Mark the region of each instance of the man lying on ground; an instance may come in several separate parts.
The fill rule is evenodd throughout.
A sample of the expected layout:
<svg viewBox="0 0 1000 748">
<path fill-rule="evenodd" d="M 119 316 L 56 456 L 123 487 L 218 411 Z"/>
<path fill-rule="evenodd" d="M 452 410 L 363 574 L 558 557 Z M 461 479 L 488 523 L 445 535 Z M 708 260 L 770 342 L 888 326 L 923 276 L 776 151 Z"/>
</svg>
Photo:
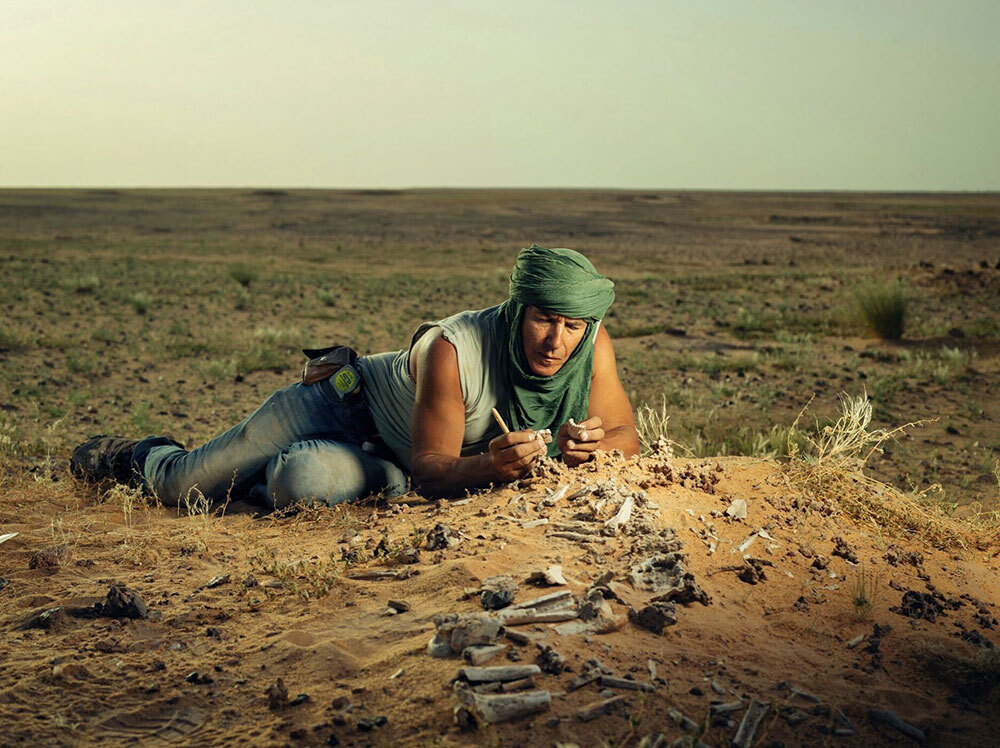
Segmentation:
<svg viewBox="0 0 1000 748">
<path fill-rule="evenodd" d="M 106 436 L 96 437 L 75 448 L 70 464 L 74 475 L 94 483 L 110 478 L 147 490 L 172 507 L 195 495 L 215 500 L 248 495 L 278 509 L 296 502 L 333 504 L 379 493 L 390 496 L 406 492 L 410 480 L 424 494 L 440 496 L 521 478 L 546 453 L 574 467 L 592 458 L 596 450 L 621 450 L 627 457 L 639 453 L 631 407 L 618 376 L 611 340 L 600 322 L 614 298 L 613 285 L 578 251 L 531 246 L 519 253 L 510 281 L 510 299 L 487 309 L 465 312 L 418 327 L 407 350 L 355 358 L 349 349 L 334 351 L 337 371 L 311 384 L 297 383 L 276 392 L 243 421 L 190 453 L 168 437 L 154 436 L 138 441 Z M 506 434 L 491 413 L 495 407 L 511 430 Z M 538 432 L 548 428 L 557 435 L 548 445 Z"/>
</svg>

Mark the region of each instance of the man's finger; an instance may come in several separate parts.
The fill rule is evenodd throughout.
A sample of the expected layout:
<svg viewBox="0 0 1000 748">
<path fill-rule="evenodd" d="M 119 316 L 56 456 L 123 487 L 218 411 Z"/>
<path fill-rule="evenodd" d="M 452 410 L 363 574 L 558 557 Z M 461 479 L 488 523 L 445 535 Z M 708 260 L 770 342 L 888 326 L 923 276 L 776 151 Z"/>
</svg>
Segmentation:
<svg viewBox="0 0 1000 748">
<path fill-rule="evenodd" d="M 533 439 L 529 441 L 517 443 L 503 449 L 501 453 L 507 462 L 513 462 L 526 457 L 532 456 L 545 451 L 545 445 L 543 441 L 539 439 Z"/>
<path fill-rule="evenodd" d="M 603 429 L 598 428 L 592 431 L 588 431 L 581 435 L 579 439 L 569 438 L 569 443 L 582 447 L 584 445 L 596 445 L 604 438 L 605 434 Z"/>
<path fill-rule="evenodd" d="M 577 442 L 573 440 L 568 440 L 566 452 L 572 453 L 574 452 L 590 454 L 600 448 L 600 444 L 596 441 L 592 442 Z"/>
<path fill-rule="evenodd" d="M 533 430 L 522 430 L 520 431 L 510 432 L 497 437 L 502 448 L 509 448 L 510 446 L 529 443 L 535 441 L 542 443 Z"/>
</svg>

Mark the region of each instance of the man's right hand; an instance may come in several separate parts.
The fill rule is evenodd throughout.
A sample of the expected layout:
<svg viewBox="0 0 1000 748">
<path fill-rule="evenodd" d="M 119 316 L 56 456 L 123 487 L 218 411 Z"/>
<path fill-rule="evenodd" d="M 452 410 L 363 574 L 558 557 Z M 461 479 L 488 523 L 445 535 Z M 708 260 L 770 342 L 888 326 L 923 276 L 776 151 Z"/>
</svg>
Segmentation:
<svg viewBox="0 0 1000 748">
<path fill-rule="evenodd" d="M 505 482 L 516 480 L 525 474 L 539 457 L 545 454 L 547 449 L 545 442 L 531 429 L 506 433 L 492 439 L 489 444 L 490 469 L 495 474 L 498 481 Z"/>
</svg>

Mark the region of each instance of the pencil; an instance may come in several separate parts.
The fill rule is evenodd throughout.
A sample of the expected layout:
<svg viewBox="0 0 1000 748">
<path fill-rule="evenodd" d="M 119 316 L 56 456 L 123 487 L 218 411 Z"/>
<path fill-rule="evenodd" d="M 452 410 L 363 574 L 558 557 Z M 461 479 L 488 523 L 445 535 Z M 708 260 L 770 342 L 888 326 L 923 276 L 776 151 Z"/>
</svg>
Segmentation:
<svg viewBox="0 0 1000 748">
<path fill-rule="evenodd" d="M 511 432 L 507 426 L 502 417 L 495 407 L 492 410 L 492 414 L 497 423 L 505 434 Z"/>
</svg>

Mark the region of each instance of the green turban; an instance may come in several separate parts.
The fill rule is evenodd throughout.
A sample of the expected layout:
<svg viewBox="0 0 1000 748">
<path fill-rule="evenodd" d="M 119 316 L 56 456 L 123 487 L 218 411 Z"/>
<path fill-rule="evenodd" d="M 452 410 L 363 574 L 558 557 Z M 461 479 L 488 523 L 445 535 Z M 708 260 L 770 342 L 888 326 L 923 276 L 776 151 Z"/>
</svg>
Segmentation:
<svg viewBox="0 0 1000 748">
<path fill-rule="evenodd" d="M 588 259 L 572 249 L 549 249 L 534 244 L 519 253 L 510 280 L 510 298 L 502 306 L 499 322 L 506 337 L 510 364 L 507 371 L 508 403 L 500 408 L 512 430 L 552 428 L 553 433 L 570 418 L 581 421 L 587 418 L 593 365 L 594 344 L 599 323 L 614 300 L 613 282 L 598 273 Z M 524 306 L 532 305 L 570 318 L 586 320 L 587 328 L 580 342 L 558 372 L 550 376 L 539 376 L 532 371 L 525 355 L 520 332 Z M 559 453 L 555 438 L 548 448 L 550 457 Z"/>
</svg>

